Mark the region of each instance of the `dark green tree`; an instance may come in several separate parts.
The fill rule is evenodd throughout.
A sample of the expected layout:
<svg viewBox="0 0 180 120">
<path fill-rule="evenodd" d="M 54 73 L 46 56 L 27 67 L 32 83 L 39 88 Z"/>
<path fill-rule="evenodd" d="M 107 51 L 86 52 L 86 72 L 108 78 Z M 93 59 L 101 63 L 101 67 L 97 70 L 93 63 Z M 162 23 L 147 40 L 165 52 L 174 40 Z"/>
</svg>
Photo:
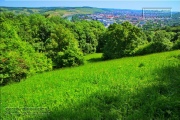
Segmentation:
<svg viewBox="0 0 180 120">
<path fill-rule="evenodd" d="M 177 39 L 174 43 L 173 49 L 180 49 L 180 34 Z"/>
<path fill-rule="evenodd" d="M 97 46 L 99 50 L 101 48 L 100 46 L 98 47 L 98 44 L 102 37 L 101 36 L 105 31 L 105 27 L 100 22 L 94 21 L 82 21 L 80 22 L 76 22 L 75 21 L 74 26 L 72 30 L 75 35 L 76 39 L 79 41 L 79 46 L 83 52 L 84 54 L 95 53 L 97 48 Z"/>
<path fill-rule="evenodd" d="M 1 23 L 0 28 L 1 26 L 0 41 L 0 81 L 1 79 L 0 85 L 5 84 L 11 81 L 19 81 L 23 78 L 25 78 L 30 75 L 35 73 L 40 72 L 47 71 L 52 69 L 52 64 L 51 60 L 47 58 L 44 54 L 36 52 L 35 51 L 33 47 L 27 42 L 21 40 L 18 35 L 16 30 L 17 30 L 16 26 L 14 26 L 8 21 L 4 21 L 6 22 Z"/>
<path fill-rule="evenodd" d="M 141 55 L 153 53 L 165 51 L 168 51 L 172 49 L 173 43 L 169 40 L 171 40 L 171 34 L 170 36 L 169 32 L 163 31 L 156 31 L 154 34 L 154 35 L 151 41 L 148 41 L 150 42 L 146 44 L 138 47 L 138 48 L 135 49 L 134 53 L 137 55 Z"/>
<path fill-rule="evenodd" d="M 170 43 L 170 37 L 169 33 L 168 33 L 164 31 L 156 31 L 154 37 L 153 36 L 152 50 L 153 48 L 154 52 L 158 52 L 171 50 L 171 49 L 173 45 L 171 41 Z"/>
<path fill-rule="evenodd" d="M 80 49 L 79 49 L 77 40 L 74 37 L 74 36 L 69 29 L 65 28 L 64 26 L 59 24 L 59 25 L 56 26 L 55 30 L 51 34 L 49 39 L 45 42 L 46 46 L 46 52 L 47 56 L 53 60 L 54 66 L 56 68 L 58 68 L 70 66 L 75 66 L 80 65 L 84 63 L 83 55 Z"/>
<path fill-rule="evenodd" d="M 110 25 L 106 33 L 105 32 L 106 36 L 107 42 L 104 48 L 103 57 L 104 59 L 108 59 L 121 58 L 121 57 L 133 55 L 134 49 L 143 44 L 147 42 L 145 34 L 138 28 L 134 26 L 128 22 L 124 22 L 123 24 L 116 24 Z"/>
</svg>

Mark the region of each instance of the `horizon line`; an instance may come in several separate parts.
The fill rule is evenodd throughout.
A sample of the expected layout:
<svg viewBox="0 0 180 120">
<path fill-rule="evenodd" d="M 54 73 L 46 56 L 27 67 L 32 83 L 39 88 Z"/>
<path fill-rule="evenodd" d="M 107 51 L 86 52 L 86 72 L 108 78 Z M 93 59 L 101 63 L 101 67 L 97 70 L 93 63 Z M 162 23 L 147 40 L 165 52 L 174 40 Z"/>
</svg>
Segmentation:
<svg viewBox="0 0 180 120">
<path fill-rule="evenodd" d="M 28 6 L 19 6 L 21 7 L 17 6 L 0 6 L 1 9 L 1 7 L 12 8 L 53 8 L 51 7 L 56 8 L 87 8 L 85 7 L 89 8 L 87 7 L 91 8 L 105 9 L 115 9 L 119 10 L 117 9 L 122 10 L 136 10 L 151 9 L 171 9 L 173 13 L 174 12 L 180 12 L 180 11 L 179 11 L 174 10 L 173 12 L 172 7 L 143 7 L 140 9 L 136 9 L 122 8 L 108 8 L 104 7 L 104 8 L 103 7 L 99 7 L 85 6 L 73 6 L 75 7 L 69 6 L 36 6 L 32 7 Z"/>
</svg>

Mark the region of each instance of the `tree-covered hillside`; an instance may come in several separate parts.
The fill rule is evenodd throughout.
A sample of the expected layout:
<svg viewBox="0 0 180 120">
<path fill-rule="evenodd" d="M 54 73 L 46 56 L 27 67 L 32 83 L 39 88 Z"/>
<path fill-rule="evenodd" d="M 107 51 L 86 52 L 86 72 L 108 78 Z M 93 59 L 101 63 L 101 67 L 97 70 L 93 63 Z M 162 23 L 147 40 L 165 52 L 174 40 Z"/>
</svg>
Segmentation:
<svg viewBox="0 0 180 120">
<path fill-rule="evenodd" d="M 33 14 L 28 16 L 26 15 L 16 15 L 12 13 L 2 12 L 0 15 L 0 24 L 1 28 L 0 39 L 1 42 L 0 47 L 0 74 L 1 84 L 5 84 L 10 81 L 20 81 L 20 79 L 24 78 L 34 73 L 46 71 L 57 68 L 76 66 L 84 64 L 83 55 L 84 54 L 92 53 L 96 52 L 96 48 L 101 35 L 105 30 L 104 26 L 100 22 L 94 21 L 89 21 L 91 22 L 86 21 L 74 23 L 70 22 L 59 17 L 58 16 L 54 17 L 46 18 L 45 16 L 38 14 Z"/>
<path fill-rule="evenodd" d="M 0 75 L 1 85 L 6 84 L 11 81 L 18 81 L 31 75 L 37 73 L 59 68 L 66 67 L 78 66 L 84 64 L 84 55 L 99 52 L 103 52 L 103 60 L 109 59 L 120 58 L 127 56 L 131 56 L 148 54 L 152 53 L 172 50 L 176 49 L 180 49 L 180 41 L 179 26 L 171 28 L 167 28 L 160 30 L 149 31 L 147 30 L 143 31 L 142 29 L 135 26 L 128 22 L 127 21 L 121 24 L 112 24 L 106 29 L 103 24 L 98 21 L 94 20 L 89 21 L 85 20 L 76 21 L 72 22 L 57 16 L 53 16 L 49 17 L 45 15 L 35 14 L 28 15 L 22 14 L 16 15 L 11 12 L 1 12 L 0 17 L 0 25 L 1 29 L 0 36 Z"/>
</svg>

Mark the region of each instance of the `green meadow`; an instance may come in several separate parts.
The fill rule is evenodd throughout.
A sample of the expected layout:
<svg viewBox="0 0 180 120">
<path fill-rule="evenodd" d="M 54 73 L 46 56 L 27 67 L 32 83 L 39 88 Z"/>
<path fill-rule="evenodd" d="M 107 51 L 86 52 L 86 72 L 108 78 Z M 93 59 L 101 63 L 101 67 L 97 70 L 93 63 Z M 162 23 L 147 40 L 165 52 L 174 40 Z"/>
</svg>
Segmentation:
<svg viewBox="0 0 180 120">
<path fill-rule="evenodd" d="M 180 113 L 179 115 L 180 108 L 180 50 L 175 50 L 177 51 L 166 52 L 147 55 L 143 56 L 129 57 L 106 61 L 101 60 L 101 54 L 92 54 L 85 57 L 86 61 L 85 65 L 77 67 L 65 68 L 34 75 L 20 82 L 0 87 L 1 95 L 1 111 L 0 119 L 6 120 L 15 119 L 28 119 L 59 120 L 154 120 L 180 120 Z"/>
</svg>

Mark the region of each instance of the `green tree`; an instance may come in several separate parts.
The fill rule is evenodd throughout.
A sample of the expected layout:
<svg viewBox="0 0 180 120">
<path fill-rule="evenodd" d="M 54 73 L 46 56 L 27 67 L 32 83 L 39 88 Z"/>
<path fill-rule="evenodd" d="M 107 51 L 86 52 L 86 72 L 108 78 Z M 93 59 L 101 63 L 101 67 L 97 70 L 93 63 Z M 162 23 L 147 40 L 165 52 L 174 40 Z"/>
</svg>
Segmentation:
<svg viewBox="0 0 180 120">
<path fill-rule="evenodd" d="M 174 43 L 173 49 L 180 49 L 180 34 L 177 39 Z"/>
<path fill-rule="evenodd" d="M 32 38 L 33 38 L 31 42 L 32 46 L 34 47 L 36 51 L 42 52 L 46 51 L 45 50 L 44 42 L 50 37 L 51 32 L 53 28 L 53 24 L 52 26 L 51 23 L 43 16 L 38 14 L 34 14 L 30 16 L 29 19 L 30 19 L 29 22 L 30 20 Z"/>
<path fill-rule="evenodd" d="M 155 51 L 153 52 L 158 52 L 171 50 L 171 49 L 173 45 L 171 41 L 170 43 L 170 37 L 167 32 L 163 31 L 156 31 L 156 32 L 153 38 L 152 49 Z"/>
<path fill-rule="evenodd" d="M 138 28 L 134 26 L 128 22 L 124 22 L 123 24 L 116 24 L 110 25 L 106 33 L 105 32 L 106 36 L 107 42 L 104 48 L 103 57 L 105 59 L 109 59 L 120 58 L 125 56 L 129 56 L 133 54 L 135 48 L 139 47 L 138 46 L 143 44 L 147 42 L 145 34 Z"/>
<path fill-rule="evenodd" d="M 152 42 L 153 40 L 153 39 L 155 32 L 153 31 L 144 31 L 145 35 L 146 35 L 147 39 L 148 42 Z"/>
<path fill-rule="evenodd" d="M 25 78 L 30 75 L 35 73 L 40 72 L 47 71 L 52 69 L 52 64 L 51 60 L 47 58 L 44 54 L 35 52 L 34 48 L 27 42 L 21 40 L 18 35 L 16 26 L 13 26 L 12 22 L 8 21 L 4 21 L 6 22 L 2 22 L 0 26 L 1 27 L 0 40 L 0 82 L 1 80 L 0 84 L 5 84 L 11 81 L 19 81 L 23 78 Z"/>
<path fill-rule="evenodd" d="M 69 29 L 65 28 L 64 26 L 59 24 L 60 25 L 57 25 L 55 29 L 52 34 L 51 32 L 50 38 L 46 41 L 46 52 L 47 56 L 53 60 L 54 66 L 56 68 L 58 68 L 70 66 L 76 66 L 84 63 L 83 55 L 80 49 L 79 49 L 77 40 L 74 37 L 74 36 Z"/>
<path fill-rule="evenodd" d="M 134 53 L 137 55 L 141 55 L 153 53 L 165 51 L 168 51 L 172 49 L 173 43 L 169 40 L 171 40 L 171 33 L 164 31 L 156 31 L 154 34 L 152 41 L 151 41 L 148 43 L 144 45 L 140 46 L 134 50 Z"/>
<path fill-rule="evenodd" d="M 72 30 L 75 35 L 76 38 L 79 42 L 79 46 L 83 52 L 84 54 L 95 53 L 97 48 L 100 49 L 100 45 L 98 48 L 98 43 L 102 37 L 100 36 L 105 32 L 105 28 L 102 23 L 95 21 L 82 21 L 80 22 L 76 22 L 75 21 L 74 26 Z"/>
</svg>

